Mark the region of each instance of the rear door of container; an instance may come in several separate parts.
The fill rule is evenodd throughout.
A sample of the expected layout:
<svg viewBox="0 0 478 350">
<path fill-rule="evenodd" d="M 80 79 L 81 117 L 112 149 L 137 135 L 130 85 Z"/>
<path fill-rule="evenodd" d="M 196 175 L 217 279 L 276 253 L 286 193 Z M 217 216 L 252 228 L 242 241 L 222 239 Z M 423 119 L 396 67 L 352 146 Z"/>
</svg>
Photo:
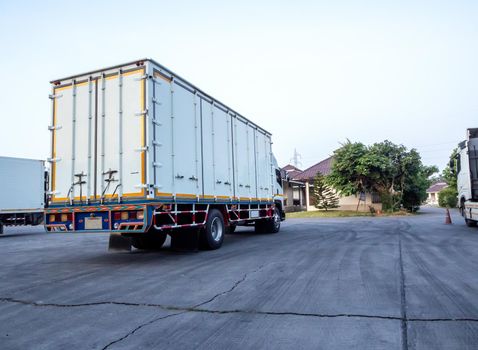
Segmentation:
<svg viewBox="0 0 478 350">
<path fill-rule="evenodd" d="M 77 203 L 98 200 L 102 197 L 141 197 L 145 195 L 144 185 L 146 176 L 145 171 L 145 91 L 144 67 L 112 71 L 62 82 L 53 89 L 52 165 L 51 189 L 53 202 L 68 202 L 71 197 Z"/>
</svg>

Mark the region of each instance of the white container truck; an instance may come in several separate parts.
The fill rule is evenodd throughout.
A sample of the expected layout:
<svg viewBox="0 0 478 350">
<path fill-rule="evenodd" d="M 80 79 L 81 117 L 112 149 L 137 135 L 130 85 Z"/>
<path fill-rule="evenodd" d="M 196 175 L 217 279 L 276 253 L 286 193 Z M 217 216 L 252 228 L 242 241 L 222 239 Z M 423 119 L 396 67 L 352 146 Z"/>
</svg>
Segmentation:
<svg viewBox="0 0 478 350">
<path fill-rule="evenodd" d="M 467 129 L 467 135 L 465 140 L 459 144 L 459 152 L 456 161 L 457 183 L 459 205 L 460 211 L 465 220 L 466 224 L 471 227 L 477 226 L 478 218 L 478 128 Z M 451 168 L 454 169 L 454 164 L 450 164 Z"/>
<path fill-rule="evenodd" d="M 45 169 L 44 162 L 39 160 L 5 157 L 0 157 L 0 233 L 3 233 L 4 226 L 29 225 L 37 225 L 42 223 L 43 219 L 45 199 Z"/>
<path fill-rule="evenodd" d="M 233 110 L 151 59 L 140 60 L 52 81 L 52 124 L 49 128 L 52 134 L 51 179 L 49 206 L 45 212 L 46 230 L 76 232 L 102 231 L 115 233 L 113 237 L 129 237 L 134 246 L 141 249 L 160 248 L 168 233 L 174 241 L 185 237 L 186 228 L 198 228 L 200 244 L 207 249 L 218 249 L 222 244 L 225 232 L 234 230 L 237 224 L 254 224 L 257 231 L 277 233 L 284 218 L 280 172 L 272 152 L 271 134 Z"/>
</svg>

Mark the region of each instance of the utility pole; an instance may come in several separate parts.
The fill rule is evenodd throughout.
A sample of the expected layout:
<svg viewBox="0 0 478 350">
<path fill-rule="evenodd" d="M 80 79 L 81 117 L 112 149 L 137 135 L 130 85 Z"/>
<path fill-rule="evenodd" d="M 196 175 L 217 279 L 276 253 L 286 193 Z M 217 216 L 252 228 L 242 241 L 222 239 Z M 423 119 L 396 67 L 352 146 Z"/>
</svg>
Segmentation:
<svg viewBox="0 0 478 350">
<path fill-rule="evenodd" d="M 302 157 L 300 153 L 299 154 L 295 148 L 294 150 L 294 154 L 292 158 L 291 157 L 291 161 L 296 168 L 297 168 L 302 165 L 301 161 L 300 160 Z"/>
</svg>

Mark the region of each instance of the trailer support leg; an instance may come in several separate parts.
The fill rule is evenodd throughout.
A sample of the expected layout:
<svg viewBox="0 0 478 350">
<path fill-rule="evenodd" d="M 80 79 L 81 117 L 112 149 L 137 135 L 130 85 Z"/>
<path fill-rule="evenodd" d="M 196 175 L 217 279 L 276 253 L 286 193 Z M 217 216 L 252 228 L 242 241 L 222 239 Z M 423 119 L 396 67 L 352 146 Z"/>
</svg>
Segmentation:
<svg viewBox="0 0 478 350">
<path fill-rule="evenodd" d="M 129 237 L 125 237 L 120 234 L 116 233 L 111 233 L 110 235 L 109 242 L 109 246 L 108 250 L 111 251 L 131 251 L 131 238 Z"/>
</svg>

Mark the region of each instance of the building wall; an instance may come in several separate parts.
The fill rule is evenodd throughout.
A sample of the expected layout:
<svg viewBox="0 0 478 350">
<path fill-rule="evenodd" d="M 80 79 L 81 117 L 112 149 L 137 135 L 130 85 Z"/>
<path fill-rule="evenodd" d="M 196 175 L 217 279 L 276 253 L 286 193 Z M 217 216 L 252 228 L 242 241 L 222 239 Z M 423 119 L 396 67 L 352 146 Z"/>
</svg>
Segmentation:
<svg viewBox="0 0 478 350">
<path fill-rule="evenodd" d="M 339 207 L 335 210 L 353 210 L 353 211 L 357 210 L 357 206 L 359 197 L 355 195 L 347 196 L 339 196 Z M 372 193 L 366 193 L 365 197 L 365 201 L 360 201 L 359 207 L 357 211 L 366 212 L 370 211 L 370 205 L 377 210 L 382 210 L 382 203 L 372 203 Z M 313 187 L 309 185 L 305 187 L 309 190 L 309 199 L 308 204 L 306 208 L 307 211 L 312 211 L 319 210 L 313 204 Z"/>
<path fill-rule="evenodd" d="M 427 199 L 427 203 L 431 205 L 438 205 L 438 192 L 431 192 L 427 193 L 428 197 Z"/>
<path fill-rule="evenodd" d="M 304 187 L 299 188 L 300 192 L 300 204 L 295 206 L 293 200 L 294 186 L 287 181 L 283 181 L 283 185 L 285 204 L 285 212 L 304 211 L 313 211 L 318 210 L 313 204 L 313 187 L 307 181 Z M 358 196 L 353 195 L 351 196 L 339 196 L 339 207 L 335 210 L 357 210 Z M 366 193 L 365 200 L 360 202 L 358 209 L 358 211 L 366 212 L 370 211 L 370 206 L 374 207 L 377 210 L 382 210 L 382 203 L 372 203 L 372 193 Z M 295 187 L 296 191 L 297 187 Z"/>
<path fill-rule="evenodd" d="M 292 185 L 287 181 L 283 181 L 283 186 L 285 206 L 284 211 L 289 212 L 300 211 L 305 210 L 305 192 L 303 188 L 299 188 L 296 186 Z M 296 192 L 300 190 L 299 204 L 294 204 L 294 192 L 298 193 Z"/>
</svg>

